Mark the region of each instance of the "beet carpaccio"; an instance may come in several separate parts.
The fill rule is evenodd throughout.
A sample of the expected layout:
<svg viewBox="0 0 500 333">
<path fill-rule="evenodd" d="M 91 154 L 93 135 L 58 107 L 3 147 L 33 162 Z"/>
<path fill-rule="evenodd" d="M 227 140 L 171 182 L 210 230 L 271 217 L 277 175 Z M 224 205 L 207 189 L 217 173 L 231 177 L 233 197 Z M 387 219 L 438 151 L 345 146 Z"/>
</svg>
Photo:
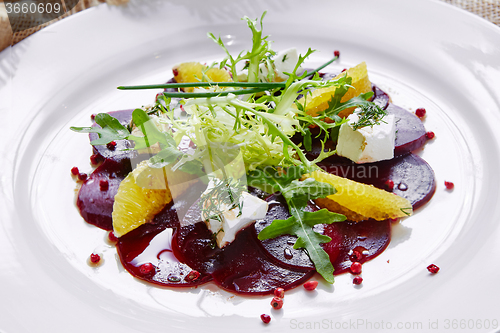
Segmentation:
<svg viewBox="0 0 500 333">
<path fill-rule="evenodd" d="M 194 62 L 184 62 L 173 67 L 174 77 L 165 84 L 149 86 L 128 86 L 119 89 L 161 89 L 151 106 L 93 115 L 91 127 L 71 127 L 74 131 L 89 134 L 93 151 L 90 159 L 95 169 L 88 176 L 73 168 L 72 173 L 80 184 L 77 206 L 84 220 L 104 230 L 112 231 L 121 263 L 131 275 L 153 284 L 170 287 L 195 287 L 211 282 L 232 293 L 262 295 L 293 288 L 306 282 L 317 272 L 328 283 L 334 283 L 334 275 L 349 272 L 354 276 L 361 273 L 362 265 L 382 253 L 390 242 L 392 224 L 408 216 L 431 199 L 436 187 L 432 168 L 416 153 L 429 139 L 421 119 L 426 112 L 414 114 L 393 104 L 387 94 L 369 81 L 366 64 L 362 63 L 336 74 L 325 73 L 323 66 L 313 70 L 301 70 L 304 61 L 313 51 L 300 55 L 296 48 L 275 52 L 257 27 L 261 22 L 245 18 L 253 34 L 252 49 L 210 65 Z M 324 65 L 338 60 L 340 53 L 336 51 L 333 59 Z M 226 50 L 221 40 L 209 35 Z M 99 263 L 98 256 L 93 255 L 91 262 Z M 355 278 L 352 283 L 361 284 L 363 279 Z"/>
</svg>

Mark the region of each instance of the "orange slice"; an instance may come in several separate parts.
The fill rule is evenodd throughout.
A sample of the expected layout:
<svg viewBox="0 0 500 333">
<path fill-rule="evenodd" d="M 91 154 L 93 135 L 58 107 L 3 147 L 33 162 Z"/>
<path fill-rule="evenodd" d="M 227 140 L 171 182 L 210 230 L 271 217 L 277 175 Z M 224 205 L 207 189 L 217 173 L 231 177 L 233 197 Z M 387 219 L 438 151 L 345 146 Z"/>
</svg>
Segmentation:
<svg viewBox="0 0 500 333">
<path fill-rule="evenodd" d="M 317 202 L 323 208 L 346 215 L 349 220 L 358 221 L 365 220 L 371 218 L 377 220 L 393 219 L 408 216 L 413 213 L 411 204 L 408 200 L 386 191 L 378 189 L 373 186 L 360 183 L 354 181 L 321 171 L 316 171 L 307 176 L 314 178 L 320 182 L 332 184 L 338 192 L 323 199 L 318 199 Z"/>
<path fill-rule="evenodd" d="M 162 210 L 164 206 L 172 200 L 172 196 L 169 189 L 165 185 L 165 180 L 162 173 L 158 177 L 153 173 L 148 173 L 153 176 L 147 178 L 148 188 L 137 185 L 136 180 L 142 172 L 147 173 L 150 168 L 147 161 L 143 161 L 121 182 L 117 192 L 113 206 L 112 219 L 114 232 L 117 237 L 120 237 L 132 230 L 148 222 L 158 213 Z"/>
<path fill-rule="evenodd" d="M 173 68 L 173 72 L 175 73 L 174 79 L 179 83 L 187 83 L 205 81 L 203 77 L 203 72 L 207 77 L 209 82 L 231 82 L 232 80 L 231 76 L 226 70 L 222 69 L 215 68 L 211 68 L 207 70 L 208 67 L 198 62 L 186 62 L 178 65 Z M 185 91 L 189 92 L 193 91 L 194 88 L 184 88 Z"/>
<path fill-rule="evenodd" d="M 341 102 L 344 102 L 363 93 L 371 91 L 371 82 L 369 81 L 366 63 L 362 62 L 354 67 L 350 68 L 345 72 L 343 72 L 336 76 L 333 80 L 335 80 L 347 74 L 347 76 L 352 78 L 352 88 L 349 88 L 348 90 L 341 100 Z M 335 94 L 336 87 L 331 87 L 315 89 L 312 93 L 301 98 L 298 102 L 303 105 L 305 104 L 305 109 L 308 114 L 315 116 L 320 112 L 328 108 L 328 103 Z M 349 108 L 339 113 L 339 117 L 346 117 L 353 112 L 353 108 Z"/>
</svg>

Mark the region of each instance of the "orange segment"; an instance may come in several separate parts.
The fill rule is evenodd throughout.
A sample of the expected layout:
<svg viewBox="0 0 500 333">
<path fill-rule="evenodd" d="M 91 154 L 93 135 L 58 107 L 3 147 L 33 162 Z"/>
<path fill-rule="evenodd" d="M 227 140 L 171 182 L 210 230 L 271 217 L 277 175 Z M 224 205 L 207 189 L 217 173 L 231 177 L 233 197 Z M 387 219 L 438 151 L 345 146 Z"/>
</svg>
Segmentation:
<svg viewBox="0 0 500 333">
<path fill-rule="evenodd" d="M 393 219 L 408 216 L 412 214 L 412 207 L 409 201 L 392 193 L 376 188 L 373 186 L 360 183 L 354 181 L 321 171 L 316 171 L 307 176 L 315 178 L 319 182 L 329 183 L 334 186 L 338 192 L 318 201 L 324 207 L 340 213 L 346 213 L 349 219 L 357 221 L 370 218 L 377 220 Z"/>
<path fill-rule="evenodd" d="M 172 200 L 172 196 L 169 189 L 165 185 L 165 180 L 162 174 L 158 175 L 151 173 L 152 177 L 147 177 L 146 182 L 151 188 L 145 188 L 137 185 L 136 180 L 142 172 L 148 173 L 149 168 L 147 161 L 143 161 L 121 182 L 114 200 L 112 217 L 114 233 L 119 237 L 140 226 L 148 222 L 158 213 L 162 210 L 164 206 Z"/>
<path fill-rule="evenodd" d="M 226 70 L 215 68 L 211 68 L 207 70 L 208 67 L 198 62 L 185 62 L 187 63 L 182 63 L 173 68 L 173 72 L 177 75 L 173 76 L 178 83 L 185 83 L 205 81 L 207 80 L 203 80 L 203 72 L 207 76 L 209 82 L 228 82 L 232 81 L 230 74 Z M 193 91 L 193 88 L 184 88 L 185 91 L 189 92 Z"/>
<path fill-rule="evenodd" d="M 362 62 L 354 67 L 350 68 L 346 71 L 336 76 L 333 80 L 335 80 L 347 74 L 347 76 L 352 78 L 352 87 L 346 93 L 340 101 L 344 102 L 363 93 L 371 91 L 371 82 L 369 81 L 366 63 Z M 310 94 L 299 99 L 299 103 L 303 105 L 305 103 L 305 109 L 308 114 L 315 116 L 320 112 L 328 108 L 328 103 L 335 94 L 336 87 L 332 87 L 315 89 L 312 94 Z M 354 110 L 351 108 L 338 113 L 340 117 L 346 117 Z"/>
</svg>

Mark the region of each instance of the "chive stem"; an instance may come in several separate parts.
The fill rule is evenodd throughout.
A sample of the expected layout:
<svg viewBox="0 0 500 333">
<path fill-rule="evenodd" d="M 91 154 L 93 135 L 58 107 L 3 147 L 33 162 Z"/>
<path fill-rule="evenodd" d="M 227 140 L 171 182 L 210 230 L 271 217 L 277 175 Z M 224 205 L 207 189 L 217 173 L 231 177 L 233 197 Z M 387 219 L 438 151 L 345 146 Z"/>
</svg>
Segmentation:
<svg viewBox="0 0 500 333">
<path fill-rule="evenodd" d="M 239 95 L 250 94 L 267 91 L 270 88 L 255 88 L 251 89 L 245 89 L 229 91 L 213 92 L 203 92 L 199 93 L 195 92 L 191 93 L 181 92 L 162 92 L 166 97 L 181 98 L 207 98 L 221 96 L 226 96 L 230 94 Z"/>
<path fill-rule="evenodd" d="M 286 86 L 286 82 L 192 82 L 187 83 L 172 83 L 148 85 L 122 86 L 117 87 L 117 89 L 122 90 L 156 89 L 176 88 L 199 87 L 213 87 L 211 86 L 228 87 L 255 88 L 256 89 L 241 90 L 237 90 L 230 92 L 208 93 L 184 93 L 180 92 L 172 93 L 163 93 L 168 97 L 204 97 L 225 96 L 230 93 L 238 95 L 248 93 L 260 92 L 271 89 L 282 88 Z M 312 76 L 339 58 L 338 56 L 334 56 L 333 58 L 306 75 L 305 79 Z"/>
<path fill-rule="evenodd" d="M 120 86 L 116 89 L 123 90 L 148 89 L 182 88 L 191 87 L 211 87 L 215 86 L 224 87 L 250 87 L 270 89 L 275 88 L 280 88 L 285 87 L 285 82 L 196 82 L 192 83 L 174 83 L 160 84 L 148 85 L 126 86 Z"/>
<path fill-rule="evenodd" d="M 324 68 L 332 63 L 340 57 L 338 56 L 334 56 L 332 59 L 325 63 L 306 75 L 306 78 L 309 77 L 313 76 L 316 72 L 318 72 Z"/>
</svg>

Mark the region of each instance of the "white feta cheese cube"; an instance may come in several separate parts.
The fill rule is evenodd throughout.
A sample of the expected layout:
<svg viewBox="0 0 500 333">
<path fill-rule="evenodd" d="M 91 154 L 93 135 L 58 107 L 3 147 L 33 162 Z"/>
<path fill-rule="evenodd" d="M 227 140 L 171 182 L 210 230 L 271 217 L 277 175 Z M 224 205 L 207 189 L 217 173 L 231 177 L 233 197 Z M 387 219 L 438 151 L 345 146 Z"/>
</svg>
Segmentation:
<svg viewBox="0 0 500 333">
<path fill-rule="evenodd" d="M 209 219 L 206 221 L 206 225 L 212 233 L 216 234 L 217 245 L 221 248 L 231 243 L 235 238 L 238 231 L 248 226 L 254 221 L 262 219 L 266 216 L 268 208 L 268 203 L 246 192 L 242 192 L 240 198 L 241 213 L 240 211 L 240 207 L 235 207 L 231 209 L 226 205 L 222 205 L 225 207 L 220 207 L 222 212 L 219 216 L 221 219 Z"/>
<path fill-rule="evenodd" d="M 297 63 L 299 59 L 299 55 L 296 48 L 292 48 L 278 52 L 272 59 L 273 63 L 275 77 L 274 81 L 278 82 L 287 80 L 289 76 L 284 73 L 290 73 L 294 70 Z M 268 82 L 269 69 L 266 62 L 259 65 L 258 82 Z M 246 69 L 241 71 L 236 75 L 239 81 L 248 81 L 248 70 Z"/>
<path fill-rule="evenodd" d="M 386 115 L 378 125 L 368 126 L 354 130 L 351 126 L 359 120 L 359 117 L 355 112 L 348 117 L 348 122 L 340 126 L 337 148 L 337 154 L 348 158 L 357 163 L 367 163 L 390 159 L 394 157 L 395 136 L 395 120 L 394 115 Z"/>
<path fill-rule="evenodd" d="M 277 53 L 273 59 L 275 68 L 275 73 L 280 79 L 284 80 L 288 80 L 288 75 L 283 73 L 292 73 L 299 59 L 299 56 L 296 48 L 289 48 L 291 49 L 284 50 Z"/>
</svg>

